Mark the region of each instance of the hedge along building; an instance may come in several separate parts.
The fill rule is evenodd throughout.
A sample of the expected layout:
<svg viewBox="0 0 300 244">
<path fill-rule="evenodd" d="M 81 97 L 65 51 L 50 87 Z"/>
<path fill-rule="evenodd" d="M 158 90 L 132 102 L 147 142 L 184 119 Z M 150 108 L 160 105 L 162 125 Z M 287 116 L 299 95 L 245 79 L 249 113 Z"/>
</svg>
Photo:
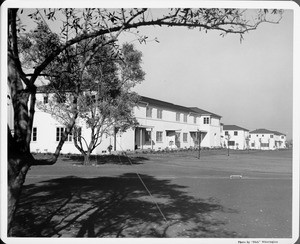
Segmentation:
<svg viewBox="0 0 300 244">
<path fill-rule="evenodd" d="M 269 150 L 273 150 L 286 148 L 286 135 L 282 133 L 276 131 L 272 131 L 265 129 L 257 129 L 255 130 L 250 132 L 249 138 L 250 140 L 250 148 L 252 149 Z"/>
<path fill-rule="evenodd" d="M 200 142 L 202 147 L 207 147 L 212 148 L 221 146 L 220 123 L 221 116 L 209 112 L 198 108 L 190 108 L 146 97 L 141 97 L 141 100 L 137 106 L 133 108 L 133 112 L 138 122 L 138 126 L 127 129 L 124 133 L 112 127 L 108 132 L 103 135 L 101 144 L 94 150 L 93 154 L 98 154 L 107 153 L 109 145 L 115 151 L 124 151 L 140 149 L 151 149 L 155 150 L 183 148 L 197 147 L 199 144 L 199 134 L 201 138 Z M 54 119 L 51 115 L 36 108 L 31 144 L 31 152 L 54 152 L 64 130 L 64 125 Z M 80 153 L 74 146 L 72 135 L 69 135 L 62 149 L 61 153 Z M 81 132 L 88 142 L 90 136 L 89 129 L 80 119 L 77 124 L 82 128 Z M 37 93 L 37 100 L 44 103 L 52 97 L 49 94 Z"/>
<path fill-rule="evenodd" d="M 242 150 L 249 149 L 249 130 L 236 125 L 223 125 L 222 136 L 221 135 L 222 141 L 222 146 L 228 148 L 228 145 L 230 149 L 237 149 Z"/>
</svg>

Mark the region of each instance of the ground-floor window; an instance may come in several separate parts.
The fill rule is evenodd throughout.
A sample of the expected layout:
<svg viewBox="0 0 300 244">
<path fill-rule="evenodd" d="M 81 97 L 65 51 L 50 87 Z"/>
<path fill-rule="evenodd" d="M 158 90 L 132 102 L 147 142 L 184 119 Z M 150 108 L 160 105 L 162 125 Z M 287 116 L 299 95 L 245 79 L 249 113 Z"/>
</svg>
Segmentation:
<svg viewBox="0 0 300 244">
<path fill-rule="evenodd" d="M 235 145 L 235 141 L 229 141 L 228 144 L 230 146 L 234 146 Z"/>
<path fill-rule="evenodd" d="M 151 131 L 147 131 L 146 129 L 145 136 L 145 142 L 151 142 Z"/>
<path fill-rule="evenodd" d="M 156 134 L 156 142 L 162 142 L 163 141 L 162 136 L 163 136 L 163 132 L 159 131 L 157 131 Z"/>
<path fill-rule="evenodd" d="M 187 136 L 188 138 L 188 133 L 183 133 L 183 142 L 187 142 L 188 141 Z"/>
<path fill-rule="evenodd" d="M 32 134 L 32 141 L 37 141 L 37 127 L 33 127 Z"/>
<path fill-rule="evenodd" d="M 251 147 L 255 147 L 255 143 L 251 143 Z"/>
<path fill-rule="evenodd" d="M 56 141 L 60 141 L 64 132 L 66 129 L 65 127 L 56 127 Z M 68 136 L 66 140 L 67 141 L 72 141 L 72 131 L 71 131 Z"/>
<path fill-rule="evenodd" d="M 269 143 L 261 143 L 261 147 L 269 147 Z"/>
</svg>

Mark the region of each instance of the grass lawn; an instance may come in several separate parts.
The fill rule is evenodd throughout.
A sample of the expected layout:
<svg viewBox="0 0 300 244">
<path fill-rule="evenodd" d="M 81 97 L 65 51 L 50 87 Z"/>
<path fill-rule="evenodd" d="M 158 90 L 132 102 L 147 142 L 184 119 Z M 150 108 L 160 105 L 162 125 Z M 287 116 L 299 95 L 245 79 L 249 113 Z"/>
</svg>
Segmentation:
<svg viewBox="0 0 300 244">
<path fill-rule="evenodd" d="M 176 152 L 153 154 L 130 154 L 130 161 L 126 156 L 98 157 L 93 159 L 93 166 L 81 166 L 82 159 L 78 157 L 61 157 L 55 166 L 34 166 L 28 173 L 17 215 L 17 221 L 14 231 L 14 236 L 49 237 L 205 237 L 225 238 L 229 237 L 290 238 L 292 233 L 292 151 L 230 151 L 229 158 L 226 150 L 202 150 L 200 159 L 197 158 L 199 152 Z"/>
</svg>

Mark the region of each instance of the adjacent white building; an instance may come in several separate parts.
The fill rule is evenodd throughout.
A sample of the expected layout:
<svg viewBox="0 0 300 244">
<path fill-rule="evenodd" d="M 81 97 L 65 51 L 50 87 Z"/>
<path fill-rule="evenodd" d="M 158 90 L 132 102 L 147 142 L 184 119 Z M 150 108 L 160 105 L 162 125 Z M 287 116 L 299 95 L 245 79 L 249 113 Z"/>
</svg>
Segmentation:
<svg viewBox="0 0 300 244">
<path fill-rule="evenodd" d="M 227 148 L 233 149 L 237 149 L 242 150 L 249 149 L 249 130 L 236 125 L 223 125 L 222 134 L 221 136 L 222 140 L 222 147 Z"/>
<path fill-rule="evenodd" d="M 250 140 L 250 148 L 252 149 L 267 150 L 273 150 L 286 148 L 286 135 L 282 133 L 265 129 L 257 129 L 255 130 L 250 132 L 249 138 Z"/>
<path fill-rule="evenodd" d="M 138 106 L 134 107 L 133 112 L 139 124 L 137 127 L 129 129 L 125 132 L 119 132 L 112 129 L 110 133 L 105 134 L 102 139 L 102 143 L 95 149 L 94 153 L 99 154 L 106 153 L 110 144 L 115 151 L 124 151 L 142 149 L 148 149 L 157 150 L 199 147 L 199 136 L 201 138 L 200 142 L 200 146 L 211 148 L 221 147 L 221 116 L 195 107 L 191 108 L 147 97 L 142 97 Z M 64 126 L 53 118 L 50 114 L 44 112 L 36 109 L 32 135 L 31 150 L 34 152 L 54 152 L 64 130 Z M 79 153 L 73 143 L 72 134 L 65 143 L 61 152 L 64 153 Z M 82 134 L 89 142 L 89 130 L 82 122 L 81 126 L 82 130 Z M 37 93 L 37 101 L 47 102 L 47 99 L 43 93 Z"/>
</svg>

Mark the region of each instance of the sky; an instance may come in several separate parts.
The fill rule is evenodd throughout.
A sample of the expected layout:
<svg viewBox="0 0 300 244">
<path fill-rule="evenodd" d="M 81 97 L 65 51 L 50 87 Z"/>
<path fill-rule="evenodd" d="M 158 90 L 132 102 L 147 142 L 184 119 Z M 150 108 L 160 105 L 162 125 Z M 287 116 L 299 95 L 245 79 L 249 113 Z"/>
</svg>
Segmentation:
<svg viewBox="0 0 300 244">
<path fill-rule="evenodd" d="M 143 60 L 142 67 L 146 74 L 145 80 L 134 88 L 141 95 L 189 107 L 195 106 L 222 116 L 221 122 L 225 124 L 234 124 L 250 130 L 261 128 L 278 131 L 286 134 L 288 138 L 292 139 L 293 76 L 293 10 L 286 10 L 279 24 L 262 24 L 255 30 L 244 35 L 244 39 L 241 44 L 239 35 L 229 34 L 223 38 L 218 31 L 202 32 L 183 28 L 153 27 L 147 27 L 140 29 L 141 34 L 149 35 L 149 39 L 157 38 L 160 42 L 151 41 L 146 44 L 139 44 L 136 40 L 135 47 L 143 53 Z M 120 39 L 124 41 L 132 41 L 136 38 L 125 33 Z"/>
<path fill-rule="evenodd" d="M 149 36 L 147 44 L 139 44 L 134 35 L 126 33 L 119 37 L 121 43 L 126 41 L 134 43 L 136 48 L 142 52 L 143 56 L 142 67 L 146 74 L 145 79 L 142 83 L 136 86 L 134 90 L 141 95 L 189 107 L 197 107 L 222 116 L 221 123 L 238 125 L 251 131 L 260 128 L 279 131 L 287 135 L 288 140 L 292 138 L 293 99 L 293 10 L 285 10 L 283 17 L 279 24 L 264 23 L 255 30 L 245 34 L 241 44 L 239 35 L 231 34 L 221 37 L 218 31 L 203 32 L 177 27 L 147 27 L 139 28 L 140 34 Z M 152 9 L 154 17 L 160 9 Z M 154 41 L 155 37 L 159 42 Z"/>
</svg>

